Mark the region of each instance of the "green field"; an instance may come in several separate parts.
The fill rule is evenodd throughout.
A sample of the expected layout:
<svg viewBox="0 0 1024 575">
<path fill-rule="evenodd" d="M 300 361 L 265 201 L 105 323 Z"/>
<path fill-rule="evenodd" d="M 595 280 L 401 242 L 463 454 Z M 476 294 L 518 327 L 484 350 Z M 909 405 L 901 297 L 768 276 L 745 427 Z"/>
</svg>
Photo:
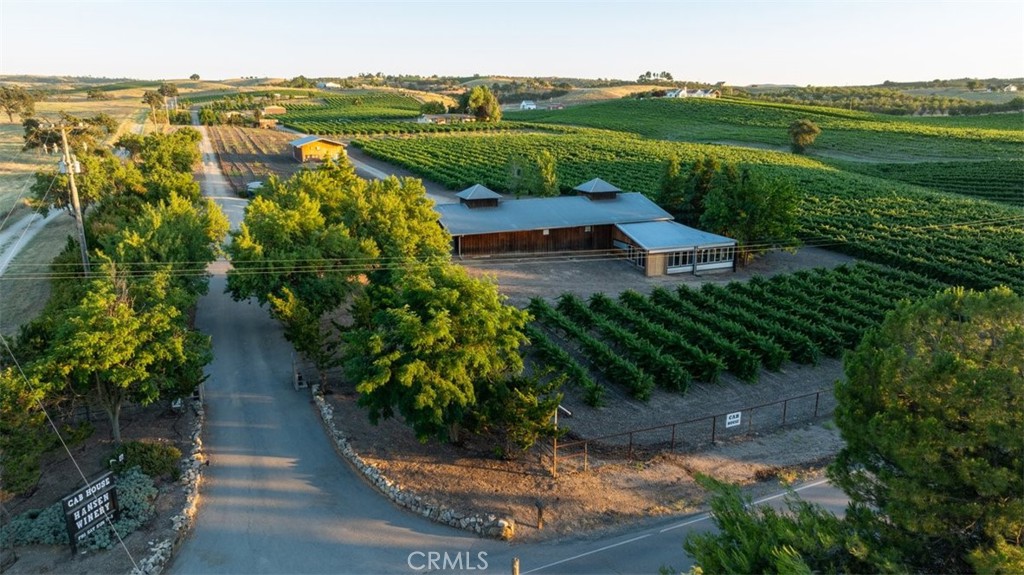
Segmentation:
<svg viewBox="0 0 1024 575">
<path fill-rule="evenodd" d="M 637 134 L 648 138 L 705 143 L 745 144 L 781 149 L 788 147 L 788 125 L 798 119 L 807 118 L 816 123 L 823 131 L 809 151 L 811 155 L 839 154 L 873 161 L 902 161 L 948 159 L 1020 159 L 1024 153 L 1024 132 L 1018 127 L 1013 114 L 998 114 L 1003 117 L 983 125 L 973 125 L 974 120 L 958 119 L 942 123 L 821 107 L 732 100 L 696 99 L 626 99 L 564 109 L 508 112 L 506 119 L 591 127 Z"/>
<path fill-rule="evenodd" d="M 913 184 L 937 190 L 1006 204 L 1024 208 L 1024 159 L 965 162 L 880 163 L 830 161 L 829 163 L 845 170 Z"/>
</svg>

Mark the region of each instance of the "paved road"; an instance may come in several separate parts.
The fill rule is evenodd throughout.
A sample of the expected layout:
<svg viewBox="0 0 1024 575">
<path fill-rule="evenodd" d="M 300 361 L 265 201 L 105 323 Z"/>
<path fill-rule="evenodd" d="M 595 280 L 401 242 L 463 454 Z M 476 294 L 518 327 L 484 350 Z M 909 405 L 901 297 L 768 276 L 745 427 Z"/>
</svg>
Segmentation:
<svg viewBox="0 0 1024 575">
<path fill-rule="evenodd" d="M 334 452 L 318 421 L 308 391 L 294 391 L 290 384 L 291 346 L 283 339 L 280 326 L 252 301 L 235 302 L 224 292 L 228 263 L 221 261 L 211 266 L 210 292 L 199 301 L 197 326 L 213 338 L 215 359 L 209 367 L 205 393 L 207 411 L 204 444 L 211 462 L 205 474 L 202 502 L 194 531 L 178 551 L 168 572 L 180 574 L 235 573 L 403 573 L 484 571 L 507 574 L 513 557 L 521 558 L 521 573 L 655 573 L 662 564 L 685 570 L 688 563 L 680 546 L 687 531 L 711 527 L 706 514 L 684 519 L 660 519 L 621 535 L 530 545 L 515 545 L 478 538 L 467 533 L 432 523 L 393 506 L 368 485 Z M 244 202 L 232 197 L 207 143 L 204 139 L 202 189 L 224 207 L 236 227 L 244 210 Z M 805 491 L 815 500 L 830 501 L 842 507 L 841 492 L 816 484 Z"/>
</svg>

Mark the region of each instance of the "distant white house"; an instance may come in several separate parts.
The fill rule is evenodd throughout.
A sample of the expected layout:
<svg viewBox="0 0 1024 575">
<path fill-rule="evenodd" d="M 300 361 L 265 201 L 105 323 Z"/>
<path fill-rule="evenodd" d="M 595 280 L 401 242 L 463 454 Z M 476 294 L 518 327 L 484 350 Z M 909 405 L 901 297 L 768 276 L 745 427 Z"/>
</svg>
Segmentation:
<svg viewBox="0 0 1024 575">
<path fill-rule="evenodd" d="M 684 87 L 680 89 L 668 91 L 665 97 L 672 98 L 718 98 L 721 96 L 721 92 L 715 89 L 701 90 L 700 89 L 690 90 Z"/>
<path fill-rule="evenodd" d="M 1014 92 L 1018 91 L 1018 87 L 1016 85 L 1010 84 L 1002 88 L 1003 93 L 1004 92 Z"/>
<path fill-rule="evenodd" d="M 339 89 L 342 87 L 338 84 L 333 82 L 320 82 L 316 84 L 317 88 L 324 89 Z"/>
<path fill-rule="evenodd" d="M 535 102 L 531 100 L 523 100 L 520 105 L 520 110 L 534 110 L 538 107 Z"/>
</svg>

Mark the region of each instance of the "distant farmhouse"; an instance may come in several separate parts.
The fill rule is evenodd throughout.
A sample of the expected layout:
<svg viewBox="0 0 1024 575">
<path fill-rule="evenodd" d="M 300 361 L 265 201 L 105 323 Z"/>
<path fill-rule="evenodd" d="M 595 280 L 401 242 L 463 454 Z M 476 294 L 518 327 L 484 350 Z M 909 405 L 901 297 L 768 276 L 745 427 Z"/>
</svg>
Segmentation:
<svg viewBox="0 0 1024 575">
<path fill-rule="evenodd" d="M 701 90 L 689 90 L 685 88 L 667 91 L 665 97 L 670 98 L 721 98 L 721 92 L 715 89 Z"/>
<path fill-rule="evenodd" d="M 523 100 L 520 105 L 520 110 L 534 110 L 538 108 L 535 102 L 531 100 Z"/>
<path fill-rule="evenodd" d="M 1004 92 L 1015 92 L 1019 89 L 1016 85 L 1012 84 L 1008 84 L 1002 88 L 1003 93 Z"/>
<path fill-rule="evenodd" d="M 460 203 L 436 205 L 440 223 L 453 237 L 453 252 L 460 256 L 474 256 L 572 251 L 607 251 L 621 254 L 647 276 L 729 269 L 735 270 L 736 240 L 688 227 L 673 221 L 670 215 L 641 193 L 625 193 L 602 179 L 595 179 L 575 187 L 576 196 L 509 200 L 479 184 L 459 192 Z"/>
<path fill-rule="evenodd" d="M 322 89 L 339 89 L 342 87 L 338 84 L 333 82 L 318 82 L 316 85 L 317 88 Z"/>
<path fill-rule="evenodd" d="M 311 135 L 294 140 L 289 143 L 292 151 L 292 155 L 295 160 L 304 163 L 310 161 L 318 161 L 330 159 L 335 160 L 345 156 L 345 145 L 339 142 L 318 136 Z"/>
</svg>

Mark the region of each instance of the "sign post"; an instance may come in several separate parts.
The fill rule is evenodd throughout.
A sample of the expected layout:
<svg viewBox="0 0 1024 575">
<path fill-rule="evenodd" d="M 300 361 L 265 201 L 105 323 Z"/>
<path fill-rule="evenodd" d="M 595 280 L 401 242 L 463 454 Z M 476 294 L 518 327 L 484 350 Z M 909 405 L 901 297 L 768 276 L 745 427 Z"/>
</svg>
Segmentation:
<svg viewBox="0 0 1024 575">
<path fill-rule="evenodd" d="M 119 510 L 113 472 L 109 471 L 90 482 L 85 486 L 62 499 L 62 506 L 65 516 L 72 552 L 76 552 L 78 544 L 85 540 L 88 536 L 99 528 L 108 518 L 112 521 L 117 518 Z"/>
</svg>

